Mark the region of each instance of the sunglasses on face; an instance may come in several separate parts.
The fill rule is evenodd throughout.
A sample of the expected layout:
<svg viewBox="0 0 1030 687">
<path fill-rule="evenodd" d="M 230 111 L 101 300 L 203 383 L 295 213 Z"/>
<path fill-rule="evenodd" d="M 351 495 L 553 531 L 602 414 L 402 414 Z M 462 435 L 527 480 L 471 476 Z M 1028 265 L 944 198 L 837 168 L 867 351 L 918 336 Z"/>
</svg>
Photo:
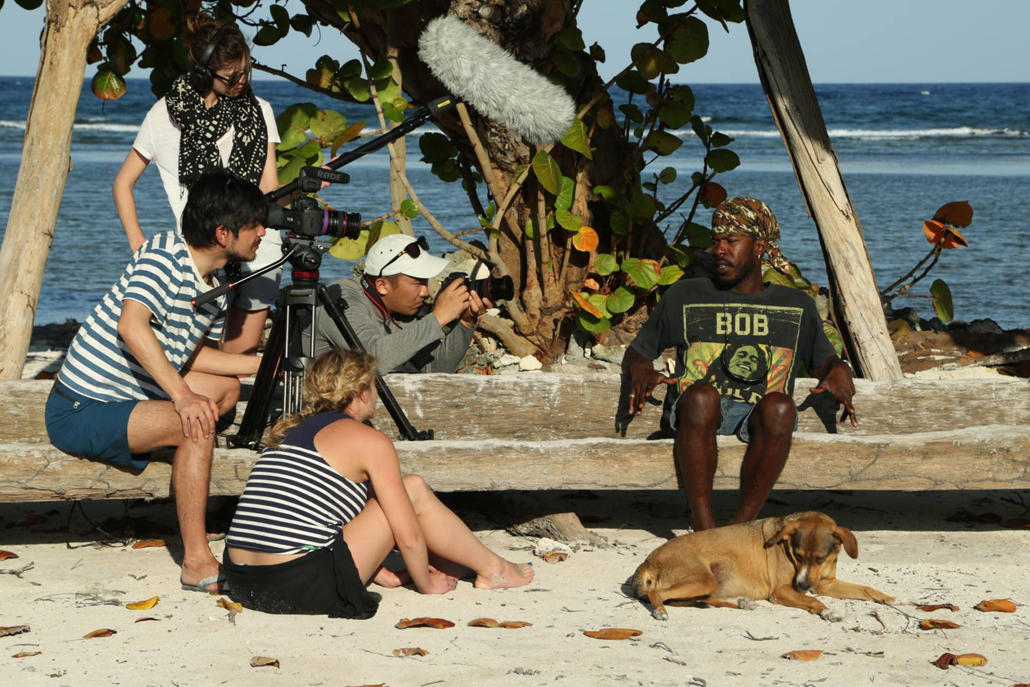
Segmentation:
<svg viewBox="0 0 1030 687">
<path fill-rule="evenodd" d="M 384 265 L 377 276 L 381 278 L 386 268 L 401 257 L 407 255 L 413 259 L 417 259 L 421 255 L 422 251 L 428 252 L 429 248 L 427 239 L 422 235 L 415 241 L 408 244 Z"/>
<path fill-rule="evenodd" d="M 227 77 L 214 72 L 213 76 L 224 84 L 228 89 L 232 89 L 248 79 L 249 72 L 245 71 L 239 71 L 241 72 L 236 72 Z"/>
</svg>

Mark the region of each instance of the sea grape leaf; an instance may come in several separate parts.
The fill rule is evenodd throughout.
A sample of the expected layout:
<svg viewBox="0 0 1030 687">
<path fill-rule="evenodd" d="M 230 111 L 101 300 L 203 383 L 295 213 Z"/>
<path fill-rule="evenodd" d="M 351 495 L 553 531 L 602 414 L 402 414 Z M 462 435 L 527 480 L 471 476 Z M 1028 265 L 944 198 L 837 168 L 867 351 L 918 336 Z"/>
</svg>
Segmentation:
<svg viewBox="0 0 1030 687">
<path fill-rule="evenodd" d="M 622 628 L 605 628 L 595 631 L 584 631 L 584 635 L 592 638 L 606 640 L 623 640 L 641 635 L 642 631 L 634 629 Z"/>
<path fill-rule="evenodd" d="M 660 269 L 657 262 L 647 259 L 628 258 L 622 261 L 621 268 L 624 271 L 638 288 L 649 289 L 653 287 L 657 284 L 660 277 Z"/>
<path fill-rule="evenodd" d="M 716 149 L 709 152 L 705 159 L 709 167 L 714 171 L 718 173 L 728 172 L 739 166 L 740 160 L 736 153 L 727 149 Z"/>
<path fill-rule="evenodd" d="M 1016 612 L 1017 608 L 1016 604 L 1010 600 L 1005 599 L 987 600 L 982 601 L 973 608 L 982 612 L 997 612 L 1012 613 Z"/>
<path fill-rule="evenodd" d="M 582 154 L 588 159 L 592 159 L 592 151 L 589 146 L 587 127 L 581 119 L 575 119 L 560 142 L 566 147 Z"/>
<path fill-rule="evenodd" d="M 676 282 L 683 276 L 684 272 L 682 268 L 677 265 L 666 265 L 661 271 L 658 282 L 658 285 L 669 285 Z"/>
<path fill-rule="evenodd" d="M 647 137 L 644 142 L 644 147 L 657 152 L 662 155 L 669 155 L 676 151 L 682 144 L 682 140 L 675 136 L 664 131 L 653 131 Z"/>
<path fill-rule="evenodd" d="M 539 182 L 546 190 L 555 195 L 559 194 L 561 190 L 561 171 L 556 161 L 545 150 L 540 150 L 534 157 L 532 163 L 533 169 Z"/>
<path fill-rule="evenodd" d="M 931 285 L 930 292 L 933 299 L 933 307 L 936 315 L 942 322 L 947 323 L 951 321 L 954 317 L 954 310 L 952 297 L 949 286 L 941 279 L 937 279 Z"/>
<path fill-rule="evenodd" d="M 620 285 L 608 298 L 607 305 L 609 312 L 616 314 L 622 313 L 628 311 L 635 304 L 636 296 L 632 291 Z"/>
<path fill-rule="evenodd" d="M 574 248 L 583 252 L 589 252 L 595 250 L 599 244 L 599 238 L 595 230 L 588 226 L 581 226 L 572 240 Z"/>
<path fill-rule="evenodd" d="M 933 217 L 934 220 L 957 227 L 966 227 L 971 224 L 973 216 L 973 210 L 968 201 L 959 201 L 945 204 L 936 211 Z"/>
<path fill-rule="evenodd" d="M 614 257 L 610 254 L 603 253 L 597 255 L 595 259 L 594 268 L 597 273 L 602 276 L 607 276 L 615 272 L 618 268 L 618 264 Z"/>
<path fill-rule="evenodd" d="M 95 96 L 101 100 L 110 101 L 116 100 L 122 97 L 126 91 L 126 85 L 124 79 L 119 75 L 113 71 L 104 69 L 97 72 L 94 76 L 91 82 L 91 89 Z"/>
</svg>

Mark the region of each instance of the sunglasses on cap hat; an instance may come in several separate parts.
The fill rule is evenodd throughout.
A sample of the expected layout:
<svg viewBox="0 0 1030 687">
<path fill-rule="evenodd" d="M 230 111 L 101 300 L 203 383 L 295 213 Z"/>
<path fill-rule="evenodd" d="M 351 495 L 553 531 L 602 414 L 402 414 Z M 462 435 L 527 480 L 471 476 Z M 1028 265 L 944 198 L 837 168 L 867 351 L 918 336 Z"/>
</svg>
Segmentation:
<svg viewBox="0 0 1030 687">
<path fill-rule="evenodd" d="M 376 277 L 382 277 L 386 268 L 401 257 L 407 255 L 413 259 L 417 259 L 421 254 L 423 250 L 428 252 L 429 248 L 428 242 L 425 236 L 420 236 L 413 242 L 406 245 L 392 258 L 383 265 Z"/>
</svg>

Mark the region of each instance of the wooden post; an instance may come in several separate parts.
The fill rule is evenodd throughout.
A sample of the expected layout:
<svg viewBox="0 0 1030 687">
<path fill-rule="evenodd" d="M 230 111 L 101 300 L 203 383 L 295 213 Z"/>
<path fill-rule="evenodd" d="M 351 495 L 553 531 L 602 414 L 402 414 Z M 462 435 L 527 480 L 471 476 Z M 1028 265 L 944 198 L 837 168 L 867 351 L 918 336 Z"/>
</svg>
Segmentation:
<svg viewBox="0 0 1030 687">
<path fill-rule="evenodd" d="M 70 152 L 72 129 L 85 71 L 87 47 L 98 31 L 114 17 L 127 0 L 48 0 L 39 64 L 27 121 L 24 147 L 0 257 L 0 380 L 20 379 L 30 340 L 36 307 L 67 176 L 71 167 Z"/>
<path fill-rule="evenodd" d="M 831 144 L 794 25 L 787 0 L 745 0 L 746 19 L 758 70 L 775 121 L 787 148 L 810 214 L 816 222 L 829 277 L 833 306 L 845 345 L 858 374 L 872 380 L 888 381 L 902 378 L 900 365 L 888 332 L 881 302 L 857 213 L 848 195 L 835 153 Z"/>
</svg>

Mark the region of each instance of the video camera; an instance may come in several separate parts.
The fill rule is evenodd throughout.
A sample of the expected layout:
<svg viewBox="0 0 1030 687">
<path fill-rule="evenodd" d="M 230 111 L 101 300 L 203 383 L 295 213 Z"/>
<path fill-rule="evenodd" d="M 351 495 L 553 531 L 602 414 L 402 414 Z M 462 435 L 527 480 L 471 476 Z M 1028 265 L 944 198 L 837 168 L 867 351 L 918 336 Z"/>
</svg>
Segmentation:
<svg viewBox="0 0 1030 687">
<path fill-rule="evenodd" d="M 344 211 L 319 208 L 317 200 L 311 195 L 320 190 L 324 182 L 331 183 L 349 183 L 350 178 L 348 174 L 323 168 L 307 166 L 301 169 L 296 183 L 303 194 L 293 201 L 290 209 L 284 209 L 275 202 L 268 201 L 268 211 L 265 224 L 268 228 L 289 230 L 297 238 L 316 238 L 324 236 L 335 238 L 358 238 L 361 228 L 361 213 L 349 213 Z"/>
</svg>

